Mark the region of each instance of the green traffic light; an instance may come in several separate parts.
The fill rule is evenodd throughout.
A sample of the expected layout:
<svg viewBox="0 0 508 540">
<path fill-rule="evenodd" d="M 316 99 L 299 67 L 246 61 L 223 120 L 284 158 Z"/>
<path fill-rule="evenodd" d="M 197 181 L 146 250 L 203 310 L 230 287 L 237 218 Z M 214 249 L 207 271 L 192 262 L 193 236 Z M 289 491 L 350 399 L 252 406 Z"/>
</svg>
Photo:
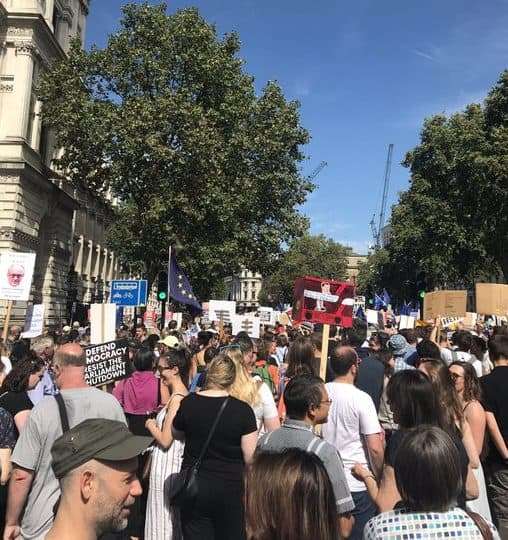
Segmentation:
<svg viewBox="0 0 508 540">
<path fill-rule="evenodd" d="M 420 298 L 424 298 L 425 296 L 425 291 L 420 291 L 419 294 Z"/>
<path fill-rule="evenodd" d="M 167 299 L 167 293 L 163 291 L 160 291 L 158 294 L 158 299 L 162 301 Z"/>
</svg>

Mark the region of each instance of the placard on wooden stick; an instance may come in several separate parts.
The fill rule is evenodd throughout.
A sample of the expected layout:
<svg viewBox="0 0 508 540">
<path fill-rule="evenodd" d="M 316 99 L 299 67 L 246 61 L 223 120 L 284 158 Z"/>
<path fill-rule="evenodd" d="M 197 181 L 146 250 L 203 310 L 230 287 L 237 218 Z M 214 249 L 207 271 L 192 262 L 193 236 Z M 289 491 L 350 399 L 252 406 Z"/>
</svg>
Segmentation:
<svg viewBox="0 0 508 540">
<path fill-rule="evenodd" d="M 441 316 L 451 316 L 462 317 L 466 315 L 467 294 L 467 290 L 444 290 L 426 293 L 424 299 L 424 320 L 434 319 Z"/>
<path fill-rule="evenodd" d="M 508 315 L 508 285 L 504 284 L 478 283 L 476 285 L 476 312 L 480 314 L 487 315 L 505 316 Z"/>
</svg>

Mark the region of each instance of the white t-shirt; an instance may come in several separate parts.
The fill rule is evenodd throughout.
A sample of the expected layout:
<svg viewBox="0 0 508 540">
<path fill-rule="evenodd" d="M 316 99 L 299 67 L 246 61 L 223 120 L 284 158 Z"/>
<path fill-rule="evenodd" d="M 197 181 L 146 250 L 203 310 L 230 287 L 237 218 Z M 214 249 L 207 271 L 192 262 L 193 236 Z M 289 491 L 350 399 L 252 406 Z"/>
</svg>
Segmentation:
<svg viewBox="0 0 508 540">
<path fill-rule="evenodd" d="M 368 461 L 363 442 L 363 436 L 382 432 L 374 404 L 371 397 L 351 384 L 332 382 L 325 385 L 332 401 L 327 422 L 322 427 L 323 438 L 337 448 L 343 461 L 347 481 L 351 492 L 366 491 L 365 483 L 353 477 L 351 470 L 355 463 L 359 463 L 369 467 Z"/>
<path fill-rule="evenodd" d="M 7 375 L 12 369 L 12 365 L 10 359 L 6 356 L 1 356 L 1 360 L 4 366 L 4 374 Z"/>
<path fill-rule="evenodd" d="M 449 349 L 445 348 L 441 348 L 441 357 L 444 362 L 449 365 L 454 361 L 458 361 L 470 363 L 474 368 L 478 377 L 481 377 L 483 374 L 482 366 L 482 362 L 470 353 L 456 350 L 453 351 Z"/>
<path fill-rule="evenodd" d="M 260 430 L 260 435 L 265 432 L 264 429 L 259 430 L 263 423 L 263 419 L 270 419 L 278 417 L 278 411 L 271 391 L 267 384 L 263 382 L 260 386 L 258 392 L 260 400 L 253 408 L 255 414 L 258 431 Z M 261 380 L 260 378 L 254 377 L 255 380 Z"/>
</svg>

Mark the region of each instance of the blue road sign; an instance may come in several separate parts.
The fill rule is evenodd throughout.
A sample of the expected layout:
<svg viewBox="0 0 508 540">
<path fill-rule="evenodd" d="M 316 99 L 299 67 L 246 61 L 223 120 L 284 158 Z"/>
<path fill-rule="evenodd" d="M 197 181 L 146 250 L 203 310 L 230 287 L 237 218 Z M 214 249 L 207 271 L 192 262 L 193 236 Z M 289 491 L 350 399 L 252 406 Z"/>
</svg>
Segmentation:
<svg viewBox="0 0 508 540">
<path fill-rule="evenodd" d="M 111 289 L 110 302 L 120 306 L 127 306 L 134 307 L 142 305 L 146 305 L 147 299 L 147 280 L 113 280 L 111 283 Z"/>
</svg>

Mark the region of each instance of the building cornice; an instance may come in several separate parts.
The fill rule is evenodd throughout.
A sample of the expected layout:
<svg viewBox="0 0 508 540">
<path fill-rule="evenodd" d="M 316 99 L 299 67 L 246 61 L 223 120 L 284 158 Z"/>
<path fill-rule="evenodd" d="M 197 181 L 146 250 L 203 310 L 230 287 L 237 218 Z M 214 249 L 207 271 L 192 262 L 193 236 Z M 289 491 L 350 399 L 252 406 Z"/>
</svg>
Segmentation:
<svg viewBox="0 0 508 540">
<path fill-rule="evenodd" d="M 9 13 L 7 19 L 7 26 L 5 38 L 5 43 L 16 47 L 17 54 L 32 54 L 40 58 L 44 65 L 48 65 L 65 57 L 65 53 L 45 19 L 39 14 Z"/>
</svg>

